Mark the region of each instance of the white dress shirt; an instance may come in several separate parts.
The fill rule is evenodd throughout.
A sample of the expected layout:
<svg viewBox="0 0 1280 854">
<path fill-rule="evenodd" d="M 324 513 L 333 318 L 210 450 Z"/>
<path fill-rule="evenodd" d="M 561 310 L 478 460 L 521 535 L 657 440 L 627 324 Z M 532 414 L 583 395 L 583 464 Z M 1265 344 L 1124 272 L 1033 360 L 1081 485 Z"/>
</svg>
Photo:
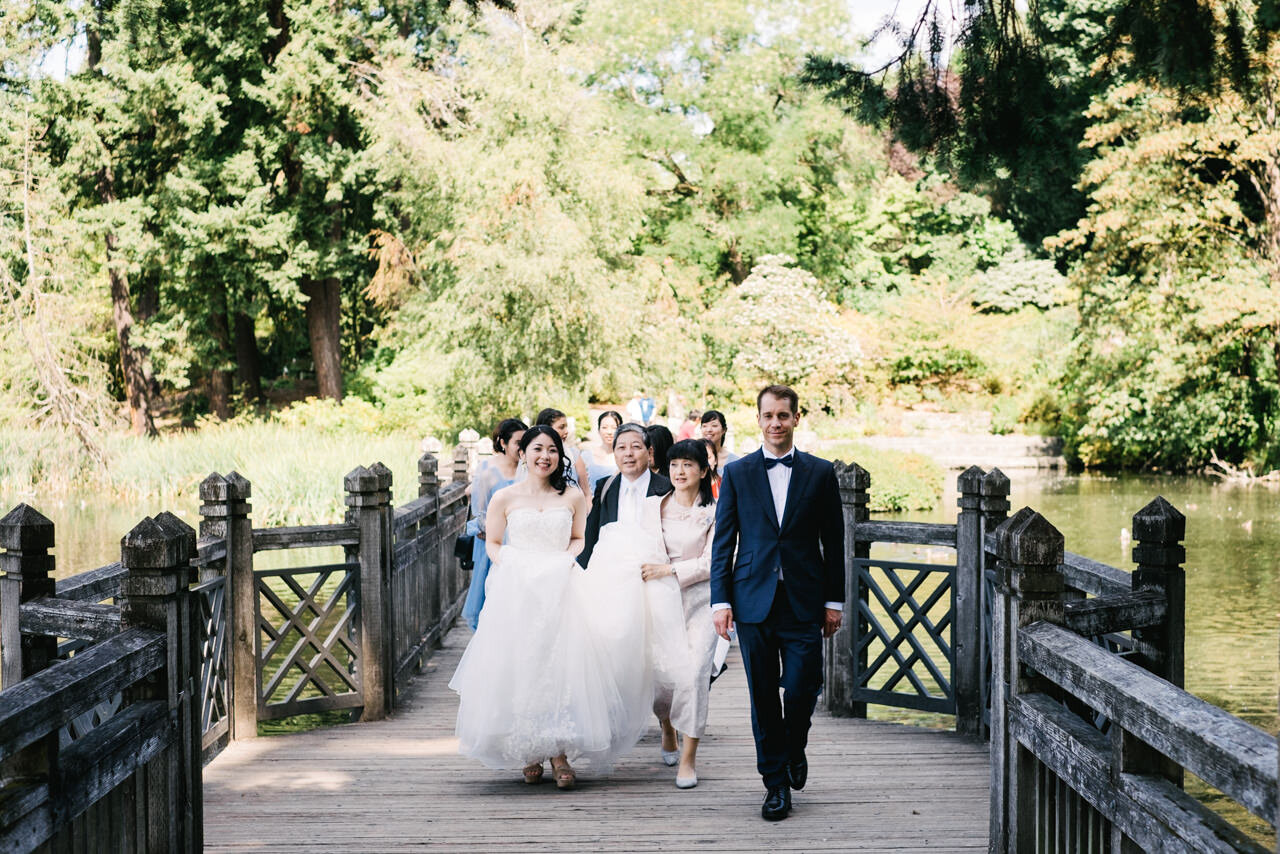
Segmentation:
<svg viewBox="0 0 1280 854">
<path fill-rule="evenodd" d="M 785 510 L 787 493 L 793 469 L 791 466 L 781 465 L 776 465 L 765 470 L 769 483 L 778 524 L 781 526 Z M 794 448 L 779 457 L 769 452 L 767 448 L 761 448 L 764 460 L 794 458 Z M 779 578 L 782 570 L 778 568 Z"/>
<path fill-rule="evenodd" d="M 792 466 L 778 465 L 766 469 L 777 520 L 780 528 L 785 513 L 787 493 L 793 471 L 794 459 Z M 773 455 L 767 448 L 761 447 L 761 453 L 765 459 L 783 459 L 789 457 L 794 457 L 795 451 L 794 447 L 782 455 Z M 824 602 L 824 608 L 839 611 L 843 610 L 843 602 Z M 731 607 L 726 603 L 713 603 L 711 607 L 715 611 Z M 775 568 L 779 580 L 783 579 L 783 568 L 779 566 Z"/>
<path fill-rule="evenodd" d="M 643 508 L 643 503 L 649 489 L 651 478 L 651 472 L 646 469 L 641 475 L 630 481 L 624 474 L 620 479 L 619 488 L 618 521 L 633 523 L 638 523 L 642 520 Z"/>
</svg>

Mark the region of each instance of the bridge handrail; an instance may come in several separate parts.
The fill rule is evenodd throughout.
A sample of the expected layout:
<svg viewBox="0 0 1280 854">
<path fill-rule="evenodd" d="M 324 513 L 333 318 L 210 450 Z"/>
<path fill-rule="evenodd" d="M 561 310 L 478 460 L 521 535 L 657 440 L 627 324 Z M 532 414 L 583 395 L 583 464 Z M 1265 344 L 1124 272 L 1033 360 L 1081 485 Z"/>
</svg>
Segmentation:
<svg viewBox="0 0 1280 854">
<path fill-rule="evenodd" d="M 1195 696 L 1119 656 L 1113 655 L 1064 627 L 1038 621 L 1018 631 L 1018 659 L 1089 706 L 1105 714 L 1116 725 L 1235 800 L 1265 821 L 1277 823 L 1277 740 L 1260 729 Z"/>
<path fill-rule="evenodd" d="M 359 544 L 359 529 L 354 523 L 329 524 L 298 526 L 284 526 L 268 528 L 254 528 L 252 532 L 253 551 L 281 550 L 338 546 L 354 546 Z"/>
<path fill-rule="evenodd" d="M 127 571 L 121 562 L 115 562 L 99 568 L 74 575 L 56 582 L 55 589 L 57 598 L 97 602 L 110 598 L 114 598 L 119 595 L 120 583 Z"/>
<path fill-rule="evenodd" d="M 165 637 L 162 632 L 143 628 L 132 628 L 87 649 L 68 660 L 58 662 L 0 693 L 0 760 L 6 759 L 45 736 L 56 731 L 77 716 L 163 667 L 165 663 Z"/>
<path fill-rule="evenodd" d="M 858 542 L 874 543 L 913 544 L 955 548 L 957 526 L 953 523 L 926 523 L 878 520 L 854 523 L 854 535 Z"/>
</svg>

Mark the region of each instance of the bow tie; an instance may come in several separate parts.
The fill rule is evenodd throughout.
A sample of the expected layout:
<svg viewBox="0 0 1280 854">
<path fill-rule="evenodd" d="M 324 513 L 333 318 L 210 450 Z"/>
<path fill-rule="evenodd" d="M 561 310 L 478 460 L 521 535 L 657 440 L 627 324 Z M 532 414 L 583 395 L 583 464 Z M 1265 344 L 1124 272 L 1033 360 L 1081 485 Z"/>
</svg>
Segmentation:
<svg viewBox="0 0 1280 854">
<path fill-rule="evenodd" d="M 779 464 L 791 469 L 794 463 L 794 454 L 790 454 L 781 458 L 776 458 L 768 457 L 764 458 L 764 462 L 766 470 L 770 470 Z"/>
</svg>

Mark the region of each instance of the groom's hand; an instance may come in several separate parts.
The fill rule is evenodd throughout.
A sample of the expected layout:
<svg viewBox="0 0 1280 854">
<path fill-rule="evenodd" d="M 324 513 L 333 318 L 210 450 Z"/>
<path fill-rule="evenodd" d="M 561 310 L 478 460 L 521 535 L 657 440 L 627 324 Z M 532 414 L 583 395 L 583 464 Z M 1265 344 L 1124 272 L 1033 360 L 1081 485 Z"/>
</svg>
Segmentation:
<svg viewBox="0 0 1280 854">
<path fill-rule="evenodd" d="M 733 626 L 732 608 L 724 608 L 713 612 L 713 620 L 716 632 L 722 639 L 729 640 L 729 633 Z"/>
<path fill-rule="evenodd" d="M 841 626 L 842 622 L 842 611 L 829 608 L 825 610 L 825 616 L 823 630 L 823 636 L 827 638 L 831 638 Z"/>
</svg>

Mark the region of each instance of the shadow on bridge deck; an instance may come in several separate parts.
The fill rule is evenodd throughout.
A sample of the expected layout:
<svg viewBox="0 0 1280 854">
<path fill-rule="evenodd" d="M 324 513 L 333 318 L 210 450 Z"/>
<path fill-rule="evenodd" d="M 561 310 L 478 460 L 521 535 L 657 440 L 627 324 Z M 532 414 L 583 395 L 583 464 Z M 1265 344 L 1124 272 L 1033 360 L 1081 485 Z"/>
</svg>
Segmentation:
<svg viewBox="0 0 1280 854">
<path fill-rule="evenodd" d="M 699 786 L 686 792 L 673 788 L 674 770 L 660 763 L 657 724 L 608 779 L 580 778 L 578 789 L 562 793 L 549 784 L 525 786 L 516 772 L 494 772 L 457 755 L 453 732 L 457 698 L 446 686 L 470 634 L 463 626 L 451 632 L 388 720 L 233 743 L 204 770 L 205 851 L 410 851 L 414 850 L 521 851 L 986 851 L 988 818 L 988 760 L 986 746 L 946 732 L 816 715 L 809 748 L 810 777 L 788 820 L 771 825 L 758 816 L 763 789 L 755 770 L 745 678 L 735 650 L 729 670 L 713 687 L 707 737 L 699 749 Z"/>
</svg>

